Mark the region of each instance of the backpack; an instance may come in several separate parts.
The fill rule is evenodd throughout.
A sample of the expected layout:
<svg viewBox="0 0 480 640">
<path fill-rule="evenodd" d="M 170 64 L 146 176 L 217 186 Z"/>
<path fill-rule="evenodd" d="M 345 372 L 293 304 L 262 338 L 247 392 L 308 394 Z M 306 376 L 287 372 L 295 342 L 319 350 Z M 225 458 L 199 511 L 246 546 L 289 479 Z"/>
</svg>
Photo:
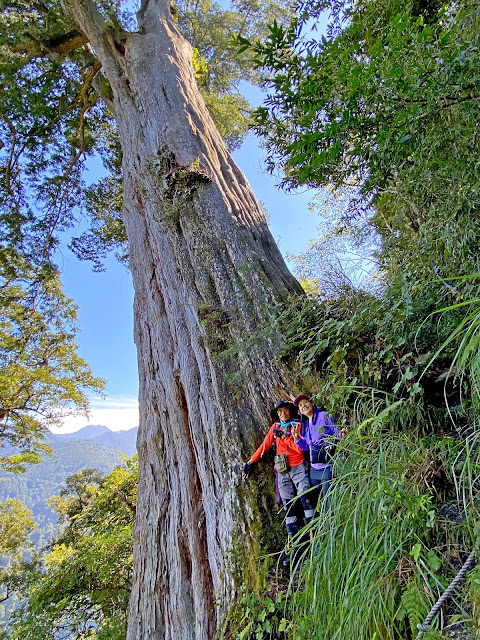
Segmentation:
<svg viewBox="0 0 480 640">
<path fill-rule="evenodd" d="M 310 462 L 313 464 L 321 463 L 322 464 L 329 464 L 334 456 L 336 445 L 328 442 L 322 441 L 320 443 L 312 444 L 310 446 Z"/>
</svg>

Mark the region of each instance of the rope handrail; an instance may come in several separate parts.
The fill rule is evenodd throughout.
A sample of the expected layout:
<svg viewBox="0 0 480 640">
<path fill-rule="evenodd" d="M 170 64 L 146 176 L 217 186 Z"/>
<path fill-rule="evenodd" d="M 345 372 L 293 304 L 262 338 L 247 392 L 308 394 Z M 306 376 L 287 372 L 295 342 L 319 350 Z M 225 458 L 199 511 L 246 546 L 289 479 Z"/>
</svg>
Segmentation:
<svg viewBox="0 0 480 640">
<path fill-rule="evenodd" d="M 417 625 L 419 632 L 415 640 L 420 640 L 423 636 L 431 627 L 431 623 L 443 604 L 450 596 L 456 587 L 463 579 L 468 571 L 474 563 L 477 549 L 477 544 L 472 551 L 456 576 L 443 594 L 432 608 L 426 618 L 424 622 Z"/>
</svg>

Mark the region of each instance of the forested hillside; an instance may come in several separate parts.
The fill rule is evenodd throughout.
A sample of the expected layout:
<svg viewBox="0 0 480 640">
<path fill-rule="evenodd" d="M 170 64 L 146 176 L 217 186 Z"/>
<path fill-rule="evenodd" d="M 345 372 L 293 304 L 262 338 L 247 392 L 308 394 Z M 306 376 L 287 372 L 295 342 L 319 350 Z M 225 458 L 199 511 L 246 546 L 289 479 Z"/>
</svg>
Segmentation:
<svg viewBox="0 0 480 640">
<path fill-rule="evenodd" d="M 37 528 L 34 536 L 41 547 L 58 529 L 58 514 L 48 506 L 48 500 L 63 488 L 68 477 L 86 468 L 97 470 L 104 475 L 123 463 L 121 455 L 131 457 L 135 452 L 136 429 L 123 432 L 113 432 L 106 428 L 96 426 L 87 431 L 88 427 L 71 434 L 59 435 L 49 434 L 46 438 L 46 442 L 51 448 L 51 455 L 44 455 L 43 462 L 30 466 L 24 474 L 0 473 L 0 501 L 13 498 L 19 500 L 32 512 Z"/>
<path fill-rule="evenodd" d="M 72 440 L 87 440 L 102 445 L 106 445 L 118 449 L 124 456 L 132 457 L 136 452 L 136 439 L 138 431 L 138 427 L 126 430 L 113 431 L 106 427 L 99 425 L 88 425 L 75 432 L 66 434 L 55 434 L 53 437 L 56 442 L 62 442 L 67 443 Z"/>
<path fill-rule="evenodd" d="M 59 493 L 50 497 L 50 506 L 56 511 L 59 525 L 48 545 L 40 549 L 38 543 L 34 547 L 23 540 L 23 554 L 10 552 L 1 572 L 1 602 L 5 604 L 6 610 L 0 633 L 2 637 L 64 640 L 71 638 L 92 637 L 118 639 L 125 637 L 128 600 L 131 586 L 133 530 L 138 479 L 138 464 L 135 456 L 105 475 L 94 469 L 84 469 L 68 477 Z M 29 533 L 28 514 L 22 513 L 23 520 L 16 514 L 13 524 L 16 528 L 16 546 Z"/>
</svg>

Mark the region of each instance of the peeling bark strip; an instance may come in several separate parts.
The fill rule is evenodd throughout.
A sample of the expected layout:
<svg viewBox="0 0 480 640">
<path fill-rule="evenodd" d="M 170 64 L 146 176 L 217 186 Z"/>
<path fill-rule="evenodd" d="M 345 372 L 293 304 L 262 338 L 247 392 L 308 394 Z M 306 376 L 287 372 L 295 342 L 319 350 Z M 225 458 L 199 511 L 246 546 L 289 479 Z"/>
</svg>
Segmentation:
<svg viewBox="0 0 480 640">
<path fill-rule="evenodd" d="M 241 344 L 266 323 L 270 305 L 301 289 L 286 268 L 246 179 L 233 162 L 213 124 L 198 91 L 192 67 L 192 51 L 171 20 L 168 0 L 146 0 L 140 12 L 141 34 L 123 34 L 120 47 L 89 0 L 67 0 L 70 9 L 98 55 L 111 86 L 123 151 L 125 222 L 128 235 L 135 294 L 135 331 L 140 379 L 140 427 L 138 441 L 140 475 L 134 550 L 134 584 L 130 605 L 128 640 L 205 640 L 212 638 L 235 594 L 231 549 L 248 554 L 245 531 L 252 513 L 238 489 L 241 461 L 249 454 L 257 432 L 265 429 L 269 407 L 286 384 L 285 374 L 274 367 L 271 344 L 252 344 L 240 360 L 214 357 L 232 341 Z M 227 381 L 240 367 L 243 371 L 233 390 Z"/>
</svg>

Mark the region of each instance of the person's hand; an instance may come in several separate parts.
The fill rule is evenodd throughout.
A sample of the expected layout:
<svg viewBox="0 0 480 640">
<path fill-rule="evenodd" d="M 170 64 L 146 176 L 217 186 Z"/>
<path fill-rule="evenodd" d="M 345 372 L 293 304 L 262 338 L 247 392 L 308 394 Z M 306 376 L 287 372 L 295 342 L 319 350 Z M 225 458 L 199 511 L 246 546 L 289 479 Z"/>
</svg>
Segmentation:
<svg viewBox="0 0 480 640">
<path fill-rule="evenodd" d="M 300 428 L 300 424 L 296 424 L 294 423 L 291 428 L 291 432 L 295 442 L 297 442 L 298 441 L 300 437 L 300 432 L 299 434 Z"/>
<path fill-rule="evenodd" d="M 250 475 L 252 471 L 253 463 L 252 461 L 248 461 L 244 466 L 243 469 L 242 476 L 244 480 L 247 480 Z"/>
</svg>

